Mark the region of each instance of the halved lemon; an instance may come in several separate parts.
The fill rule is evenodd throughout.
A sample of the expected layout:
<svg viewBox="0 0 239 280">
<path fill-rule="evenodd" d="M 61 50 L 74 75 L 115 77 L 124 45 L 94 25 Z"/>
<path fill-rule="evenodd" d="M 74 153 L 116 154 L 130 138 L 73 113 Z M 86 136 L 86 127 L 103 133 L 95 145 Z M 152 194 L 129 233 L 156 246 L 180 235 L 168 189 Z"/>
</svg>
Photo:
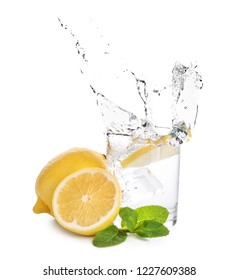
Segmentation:
<svg viewBox="0 0 239 280">
<path fill-rule="evenodd" d="M 57 187 L 54 193 L 52 203 L 54 216 L 59 224 L 65 228 L 73 232 L 84 235 L 93 235 L 112 224 L 118 214 L 121 201 L 121 190 L 116 178 L 108 171 L 100 168 L 87 168 L 73 173 L 65 178 Z"/>
</svg>

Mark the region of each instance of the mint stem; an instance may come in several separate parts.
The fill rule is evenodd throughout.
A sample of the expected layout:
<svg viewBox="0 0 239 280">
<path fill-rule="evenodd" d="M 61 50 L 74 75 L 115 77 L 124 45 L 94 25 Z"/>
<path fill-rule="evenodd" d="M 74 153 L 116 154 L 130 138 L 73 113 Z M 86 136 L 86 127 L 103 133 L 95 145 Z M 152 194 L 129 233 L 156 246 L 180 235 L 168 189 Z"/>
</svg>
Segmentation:
<svg viewBox="0 0 239 280">
<path fill-rule="evenodd" d="M 130 232 L 127 228 L 123 227 L 125 228 L 120 228 L 120 231 L 127 233 L 131 233 Z"/>
</svg>

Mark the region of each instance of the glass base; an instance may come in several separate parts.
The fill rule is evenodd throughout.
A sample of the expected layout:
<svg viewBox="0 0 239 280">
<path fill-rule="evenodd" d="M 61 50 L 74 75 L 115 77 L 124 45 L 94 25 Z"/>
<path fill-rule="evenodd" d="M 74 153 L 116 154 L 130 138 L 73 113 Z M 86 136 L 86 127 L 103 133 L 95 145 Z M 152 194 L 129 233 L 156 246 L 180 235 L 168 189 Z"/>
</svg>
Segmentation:
<svg viewBox="0 0 239 280">
<path fill-rule="evenodd" d="M 167 226 L 169 230 L 170 229 L 177 223 L 177 207 L 178 209 L 177 204 L 174 208 L 168 209 L 169 211 L 169 215 L 167 220 L 165 224 L 166 228 Z"/>
</svg>

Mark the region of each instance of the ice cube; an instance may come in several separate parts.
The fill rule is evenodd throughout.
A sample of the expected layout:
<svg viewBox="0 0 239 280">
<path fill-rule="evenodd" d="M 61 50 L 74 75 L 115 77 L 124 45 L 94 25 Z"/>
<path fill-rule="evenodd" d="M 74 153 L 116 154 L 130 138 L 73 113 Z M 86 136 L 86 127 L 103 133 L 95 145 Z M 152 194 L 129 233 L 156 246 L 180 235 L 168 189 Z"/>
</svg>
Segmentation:
<svg viewBox="0 0 239 280">
<path fill-rule="evenodd" d="M 129 169 L 121 169 L 121 176 L 119 182 L 123 190 L 123 200 L 126 205 L 135 207 L 136 205 L 140 205 L 140 203 L 146 200 L 150 200 L 154 199 L 158 200 L 161 195 L 163 191 L 163 187 L 160 181 L 150 172 L 148 168 L 144 167 L 143 168 Z"/>
</svg>

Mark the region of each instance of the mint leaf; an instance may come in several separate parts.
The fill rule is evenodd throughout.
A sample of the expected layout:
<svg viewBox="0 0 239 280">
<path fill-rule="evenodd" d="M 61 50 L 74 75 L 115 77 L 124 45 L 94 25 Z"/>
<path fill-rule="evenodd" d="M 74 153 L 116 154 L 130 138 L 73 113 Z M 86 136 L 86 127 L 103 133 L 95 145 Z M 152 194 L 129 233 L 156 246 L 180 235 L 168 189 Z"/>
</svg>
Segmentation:
<svg viewBox="0 0 239 280">
<path fill-rule="evenodd" d="M 134 210 L 137 212 L 138 216 L 138 224 L 143 221 L 146 220 L 154 220 L 162 224 L 166 222 L 167 218 L 168 218 L 169 212 L 165 207 L 154 205 L 149 205 L 151 206 L 146 206 L 140 207 Z"/>
<path fill-rule="evenodd" d="M 96 234 L 96 235 L 93 240 L 93 245 L 97 247 L 105 247 L 117 245 L 125 241 L 127 237 L 127 234 L 116 227 L 117 226 L 112 225 L 110 226 Z"/>
<path fill-rule="evenodd" d="M 123 228 L 127 228 L 131 233 L 134 232 L 135 227 L 136 227 L 138 216 L 137 212 L 134 210 L 128 207 L 125 207 L 120 209 L 119 214 L 122 220 L 121 225 Z"/>
<path fill-rule="evenodd" d="M 135 233 L 139 236 L 141 237 L 148 238 L 160 237 L 165 236 L 169 234 L 169 230 L 162 224 L 156 221 L 152 220 L 146 220 L 142 222 L 141 222 L 137 228 L 135 229 Z"/>
</svg>

